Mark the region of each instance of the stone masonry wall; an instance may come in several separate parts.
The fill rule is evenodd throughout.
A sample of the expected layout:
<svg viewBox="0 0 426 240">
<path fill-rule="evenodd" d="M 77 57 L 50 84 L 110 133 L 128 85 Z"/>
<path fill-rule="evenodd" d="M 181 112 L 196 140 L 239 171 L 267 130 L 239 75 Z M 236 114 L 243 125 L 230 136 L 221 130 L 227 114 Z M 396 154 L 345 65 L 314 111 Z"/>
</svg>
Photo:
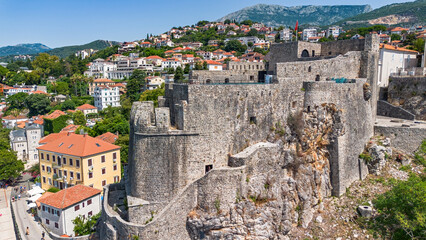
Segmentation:
<svg viewBox="0 0 426 240">
<path fill-rule="evenodd" d="M 339 56 L 334 58 L 321 60 L 290 62 L 277 63 L 276 70 L 277 76 L 280 77 L 290 78 L 303 76 L 306 81 L 315 81 L 318 75 L 322 81 L 328 78 L 342 78 L 342 77 L 350 79 L 358 78 L 360 77 L 361 57 L 361 52 L 351 52 L 344 56 Z"/>
<path fill-rule="evenodd" d="M 416 115 L 416 119 L 422 120 L 426 120 L 426 77 L 390 77 L 389 81 L 388 92 L 388 102 L 395 106 L 399 106 Z"/>
<path fill-rule="evenodd" d="M 426 139 L 426 128 L 406 127 L 402 127 L 388 126 L 390 127 L 382 126 L 374 126 L 375 135 L 382 135 L 388 138 L 390 138 L 391 142 L 391 146 L 405 152 L 409 154 L 413 154 L 418 148 L 421 144 L 424 139 Z"/>
<path fill-rule="evenodd" d="M 332 143 L 329 148 L 330 154 L 331 176 L 331 181 L 333 188 L 333 194 L 338 196 L 344 193 L 346 189 L 353 181 L 364 178 L 368 172 L 365 164 L 358 161 L 358 155 L 364 150 L 364 145 L 373 134 L 373 123 L 370 102 L 364 99 L 363 90 L 363 83 L 344 83 L 322 82 L 304 82 L 305 94 L 305 108 L 312 109 L 324 103 L 334 103 L 338 109 L 342 110 L 341 122 L 344 130 L 344 134 L 336 139 L 336 142 Z"/>
</svg>

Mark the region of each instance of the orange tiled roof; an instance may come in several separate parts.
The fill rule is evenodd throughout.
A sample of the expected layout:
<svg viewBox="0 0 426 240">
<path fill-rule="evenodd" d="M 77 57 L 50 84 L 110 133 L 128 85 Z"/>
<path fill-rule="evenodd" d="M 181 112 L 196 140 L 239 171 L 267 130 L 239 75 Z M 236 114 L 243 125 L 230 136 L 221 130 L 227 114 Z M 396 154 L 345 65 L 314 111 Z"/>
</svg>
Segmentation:
<svg viewBox="0 0 426 240">
<path fill-rule="evenodd" d="M 37 207 L 40 207 L 40 202 L 38 202 L 53 194 L 55 193 L 50 192 L 46 192 L 37 200 L 36 201 Z"/>
<path fill-rule="evenodd" d="M 145 59 L 158 59 L 162 60 L 164 59 L 158 56 L 154 55 L 155 56 L 150 56 Z"/>
<path fill-rule="evenodd" d="M 206 61 L 208 65 L 223 65 L 221 63 L 211 60 L 205 60 L 205 63 Z"/>
<path fill-rule="evenodd" d="M 399 27 L 397 27 L 393 29 L 392 28 L 391 32 L 401 31 L 405 31 L 403 30 L 407 31 L 410 29 Z"/>
<path fill-rule="evenodd" d="M 88 104 L 83 104 L 85 105 L 82 105 L 76 108 L 76 110 L 83 110 L 98 109 L 92 105 Z"/>
<path fill-rule="evenodd" d="M 13 115 L 9 115 L 4 117 L 1 119 L 6 120 L 14 120 L 23 119 L 27 119 L 27 117 L 23 115 L 18 115 L 20 116 L 14 117 Z"/>
<path fill-rule="evenodd" d="M 102 140 L 91 137 L 87 135 L 80 135 L 72 133 L 69 133 L 63 137 L 59 138 L 37 148 L 38 150 L 42 150 L 74 156 L 83 157 L 94 155 L 113 150 L 117 150 L 121 148 L 120 147 L 109 143 Z"/>
<path fill-rule="evenodd" d="M 74 132 L 81 126 L 79 125 L 75 125 L 71 124 L 67 126 L 62 129 L 61 132 Z"/>
<path fill-rule="evenodd" d="M 59 209 L 64 209 L 69 207 L 84 200 L 92 197 L 96 195 L 101 193 L 101 190 L 86 186 L 82 185 L 77 185 L 72 187 L 64 189 L 56 193 L 48 195 L 40 200 L 39 198 L 39 202 Z"/>
<path fill-rule="evenodd" d="M 67 135 L 69 133 L 64 131 L 65 132 L 53 133 L 52 133 L 40 139 L 39 144 L 46 144 L 50 142 L 54 141 L 63 137 Z"/>
<path fill-rule="evenodd" d="M 96 79 L 95 78 L 94 83 L 113 83 L 115 82 L 109 79 L 103 78 L 100 79 Z"/>
<path fill-rule="evenodd" d="M 387 44 L 380 44 L 380 48 L 383 49 L 391 50 L 396 51 L 402 51 L 407 52 L 418 53 L 417 51 L 404 48 L 399 48 L 401 47 L 394 46 Z"/>
<path fill-rule="evenodd" d="M 17 127 L 20 128 L 25 128 L 26 122 L 29 122 L 27 121 L 18 121 L 17 123 Z"/>
<path fill-rule="evenodd" d="M 39 118 L 33 121 L 33 123 L 43 125 L 44 123 L 44 121 L 42 117 L 40 118 Z"/>
<path fill-rule="evenodd" d="M 105 133 L 96 137 L 98 139 L 100 139 L 104 141 L 109 143 L 114 144 L 118 138 L 118 136 L 110 132 L 106 132 L 108 133 Z"/>
<path fill-rule="evenodd" d="M 50 114 L 44 116 L 45 119 L 55 119 L 59 117 L 60 116 L 65 115 L 67 114 L 60 110 L 56 110 Z"/>
<path fill-rule="evenodd" d="M 30 92 L 33 94 L 42 94 L 49 95 L 49 94 L 40 90 L 36 90 L 38 91 L 34 91 Z"/>
</svg>

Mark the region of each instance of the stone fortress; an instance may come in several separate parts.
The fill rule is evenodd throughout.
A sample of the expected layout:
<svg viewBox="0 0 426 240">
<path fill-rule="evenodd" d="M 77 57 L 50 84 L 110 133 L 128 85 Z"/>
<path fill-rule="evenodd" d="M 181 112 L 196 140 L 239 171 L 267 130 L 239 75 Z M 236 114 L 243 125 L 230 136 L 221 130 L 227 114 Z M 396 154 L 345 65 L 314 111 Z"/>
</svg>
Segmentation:
<svg viewBox="0 0 426 240">
<path fill-rule="evenodd" d="M 353 181 L 363 179 L 368 173 L 367 164 L 358 158 L 374 131 L 377 102 L 377 66 L 379 54 L 379 37 L 374 34 L 366 36 L 365 40 L 349 40 L 326 43 L 293 42 L 273 45 L 265 63 L 234 63 L 223 72 L 193 71 L 189 84 L 166 84 L 165 96 L 159 99 L 159 108 L 154 108 L 153 102 L 138 102 L 133 104 L 130 121 L 131 129 L 128 167 L 124 182 L 110 185 L 105 189 L 102 215 L 99 225 L 99 233 L 103 239 L 123 239 L 127 238 L 152 239 L 246 239 L 250 236 L 254 239 L 273 239 L 285 236 L 290 232 L 293 224 L 299 222 L 306 228 L 311 221 L 314 209 L 321 208 L 322 197 L 340 196 Z M 265 215 L 268 221 L 258 221 L 254 224 L 248 224 L 254 215 Z M 127 199 L 128 209 L 118 208 Z"/>
</svg>

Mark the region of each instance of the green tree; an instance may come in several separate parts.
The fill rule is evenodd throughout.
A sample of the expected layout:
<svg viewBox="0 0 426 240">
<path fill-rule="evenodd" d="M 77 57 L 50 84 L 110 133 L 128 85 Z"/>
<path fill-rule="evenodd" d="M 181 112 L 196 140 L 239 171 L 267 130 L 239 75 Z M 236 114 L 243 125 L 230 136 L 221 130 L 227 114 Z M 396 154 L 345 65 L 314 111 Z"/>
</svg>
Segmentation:
<svg viewBox="0 0 426 240">
<path fill-rule="evenodd" d="M 7 69 L 10 71 L 16 72 L 20 70 L 18 69 L 20 69 L 18 64 L 11 62 L 13 63 L 9 63 L 7 66 Z"/>
<path fill-rule="evenodd" d="M 186 64 L 184 70 L 184 72 L 185 74 L 189 74 L 190 70 L 190 68 L 189 64 Z"/>
<path fill-rule="evenodd" d="M 120 158 L 122 163 L 126 163 L 128 162 L 128 158 L 129 140 L 129 135 L 127 134 L 125 135 L 120 135 L 116 142 L 115 141 L 115 145 L 117 145 L 121 147 L 120 150 Z"/>
<path fill-rule="evenodd" d="M 401 36 L 398 34 L 391 34 L 391 41 L 400 40 L 401 40 Z"/>
<path fill-rule="evenodd" d="M 181 67 L 177 67 L 175 73 L 174 78 L 174 82 L 177 83 L 181 83 L 185 80 L 184 73 Z"/>
<path fill-rule="evenodd" d="M 426 174 L 419 175 L 421 176 L 411 175 L 408 181 L 399 181 L 390 191 L 378 196 L 376 200 L 373 203 L 379 214 L 374 220 L 374 230 L 382 234 L 383 239 L 422 239 L 426 234 Z"/>
<path fill-rule="evenodd" d="M 142 93 L 140 97 L 139 101 L 153 101 L 155 107 L 158 107 L 158 97 L 160 96 L 164 96 L 165 92 L 165 84 L 163 83 L 160 88 L 152 90 L 147 90 Z"/>
<path fill-rule="evenodd" d="M 414 50 L 419 51 L 421 53 L 425 52 L 424 51 L 425 44 L 425 40 L 421 38 L 417 38 L 419 39 L 414 40 L 413 44 Z"/>
<path fill-rule="evenodd" d="M 133 101 L 131 102 L 137 101 L 137 99 L 139 99 L 140 94 L 142 91 L 143 88 L 144 90 L 145 84 L 146 72 L 138 69 L 135 69 L 132 74 L 128 82 L 126 87 L 127 89 L 126 95 Z"/>
<path fill-rule="evenodd" d="M 68 83 L 64 82 L 56 82 L 53 86 L 54 92 L 58 94 L 67 95 L 69 94 L 69 88 Z"/>
<path fill-rule="evenodd" d="M 252 48 L 254 46 L 253 42 L 248 42 L 247 45 L 248 47 Z"/>
<path fill-rule="evenodd" d="M 70 110 L 74 110 L 76 107 L 75 103 L 71 100 L 65 100 L 61 105 L 61 110 L 63 111 Z"/>
<path fill-rule="evenodd" d="M 247 36 L 257 36 L 258 35 L 258 31 L 254 28 L 250 29 L 250 30 L 247 34 Z"/>
<path fill-rule="evenodd" d="M 29 95 L 26 93 L 21 92 L 7 97 L 6 101 L 9 103 L 9 109 L 24 109 L 25 107 L 25 101 L 26 99 Z"/>
<path fill-rule="evenodd" d="M 6 150 L 0 150 L 0 180 L 9 180 L 14 179 L 20 176 L 21 173 L 24 169 L 24 163 L 20 160 L 18 160 L 16 155 L 15 152 L 13 152 Z"/>
<path fill-rule="evenodd" d="M 59 57 L 52 55 L 52 56 L 47 53 L 40 53 L 34 60 L 32 63 L 33 69 L 39 73 L 45 79 L 51 72 L 55 70 L 61 66 L 60 64 Z"/>
<path fill-rule="evenodd" d="M 75 125 L 85 126 L 86 124 L 86 119 L 84 113 L 80 111 L 76 111 L 73 115 L 73 118 L 72 118 Z"/>
<path fill-rule="evenodd" d="M 130 129 L 129 122 L 122 114 L 116 114 L 112 117 L 109 117 L 105 118 L 101 121 L 96 123 L 94 127 L 92 128 L 93 130 L 93 134 L 96 136 L 109 132 L 115 133 L 117 132 L 120 134 L 129 134 Z M 116 110 L 119 111 L 119 109 Z"/>
<path fill-rule="evenodd" d="M 247 47 L 248 46 L 243 45 L 240 41 L 236 40 L 229 40 L 226 45 L 224 50 L 228 52 L 235 51 L 242 53 L 246 51 Z"/>
<path fill-rule="evenodd" d="M 1 80 L 6 77 L 9 72 L 10 71 L 6 68 L 2 66 L 0 66 L 0 80 Z"/>
<path fill-rule="evenodd" d="M 44 94 L 31 94 L 33 95 L 29 95 L 25 100 L 25 104 L 29 110 L 28 116 L 30 117 L 38 115 L 42 115 L 48 113 L 50 110 L 50 101 L 48 97 Z"/>
<path fill-rule="evenodd" d="M 88 218 L 87 219 L 80 215 L 81 216 L 78 216 L 74 219 L 72 221 L 74 225 L 74 229 L 73 229 L 76 235 L 77 236 L 81 236 L 90 234 L 96 231 L 95 229 L 96 225 L 97 222 L 101 215 L 101 213 L 96 214 Z"/>
</svg>

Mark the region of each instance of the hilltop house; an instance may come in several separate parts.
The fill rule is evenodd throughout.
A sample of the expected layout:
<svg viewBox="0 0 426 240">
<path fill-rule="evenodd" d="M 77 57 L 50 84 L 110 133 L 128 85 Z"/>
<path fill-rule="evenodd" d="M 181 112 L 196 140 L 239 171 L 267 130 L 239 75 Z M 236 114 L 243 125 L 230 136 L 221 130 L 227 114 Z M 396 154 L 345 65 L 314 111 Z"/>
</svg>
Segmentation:
<svg viewBox="0 0 426 240">
<path fill-rule="evenodd" d="M 75 236 L 73 220 L 77 217 L 80 216 L 84 218 L 88 218 L 100 212 L 101 210 L 101 190 L 81 185 L 77 185 L 72 187 L 64 189 L 56 193 L 47 192 L 36 201 L 40 206 L 38 211 L 38 215 L 43 225 L 50 231 L 60 236 L 62 235 Z"/>
</svg>

